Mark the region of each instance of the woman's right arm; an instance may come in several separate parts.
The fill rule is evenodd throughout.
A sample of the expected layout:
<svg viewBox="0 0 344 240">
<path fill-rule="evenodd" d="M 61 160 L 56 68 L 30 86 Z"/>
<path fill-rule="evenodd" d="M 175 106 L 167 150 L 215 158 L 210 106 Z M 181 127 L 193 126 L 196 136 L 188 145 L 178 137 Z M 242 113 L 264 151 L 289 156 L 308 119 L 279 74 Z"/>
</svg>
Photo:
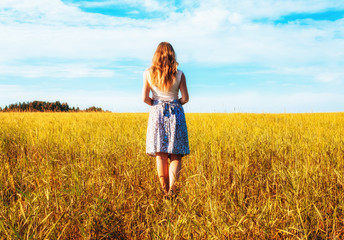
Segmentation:
<svg viewBox="0 0 344 240">
<path fill-rule="evenodd" d="M 150 89 L 150 85 L 149 85 L 146 72 L 144 74 L 143 81 L 142 98 L 143 102 L 144 102 L 149 105 L 152 106 L 152 102 L 153 102 L 152 98 L 149 97 Z"/>
<path fill-rule="evenodd" d="M 182 73 L 180 85 L 181 97 L 179 100 L 179 102 L 183 105 L 189 101 L 189 96 L 186 83 L 186 79 L 184 73 Z"/>
</svg>

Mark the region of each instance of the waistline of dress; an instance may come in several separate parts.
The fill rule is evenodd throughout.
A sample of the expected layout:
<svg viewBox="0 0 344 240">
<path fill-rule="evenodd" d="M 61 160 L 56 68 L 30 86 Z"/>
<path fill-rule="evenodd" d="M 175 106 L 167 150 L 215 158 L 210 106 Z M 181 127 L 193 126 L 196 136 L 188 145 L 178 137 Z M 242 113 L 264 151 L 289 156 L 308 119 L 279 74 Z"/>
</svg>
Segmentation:
<svg viewBox="0 0 344 240">
<path fill-rule="evenodd" d="M 159 104 L 167 104 L 165 103 L 170 104 L 180 104 L 179 100 L 178 99 L 170 100 L 158 100 L 154 99 L 152 103 L 153 103 L 153 106 Z"/>
</svg>

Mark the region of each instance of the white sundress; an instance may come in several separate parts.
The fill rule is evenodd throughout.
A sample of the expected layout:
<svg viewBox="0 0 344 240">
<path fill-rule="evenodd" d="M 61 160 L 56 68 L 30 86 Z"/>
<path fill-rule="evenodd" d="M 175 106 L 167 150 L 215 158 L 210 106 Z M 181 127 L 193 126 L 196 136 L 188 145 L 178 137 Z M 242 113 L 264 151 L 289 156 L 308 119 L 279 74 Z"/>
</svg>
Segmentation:
<svg viewBox="0 0 344 240">
<path fill-rule="evenodd" d="M 153 104 L 150 109 L 147 131 L 146 142 L 146 153 L 151 156 L 156 156 L 156 152 L 162 152 L 170 154 L 176 154 L 184 156 L 190 154 L 188 136 L 184 110 L 178 99 L 179 86 L 181 81 L 182 71 L 178 70 L 176 81 L 169 92 L 165 93 L 161 92 L 155 87 L 150 87 L 153 94 Z M 147 69 L 144 74 L 150 84 L 150 79 L 149 72 Z"/>
</svg>

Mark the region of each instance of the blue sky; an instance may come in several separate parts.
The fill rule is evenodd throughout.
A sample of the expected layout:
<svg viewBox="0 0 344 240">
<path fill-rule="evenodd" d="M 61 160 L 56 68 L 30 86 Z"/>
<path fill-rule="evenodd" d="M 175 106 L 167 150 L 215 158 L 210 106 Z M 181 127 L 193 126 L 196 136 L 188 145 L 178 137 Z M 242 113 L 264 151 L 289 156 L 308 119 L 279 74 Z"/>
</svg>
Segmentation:
<svg viewBox="0 0 344 240">
<path fill-rule="evenodd" d="M 149 66 L 156 47 L 162 41 L 168 41 L 174 46 L 181 69 L 185 73 L 190 94 L 190 101 L 185 107 L 186 112 L 269 112 L 273 113 L 294 112 L 321 112 L 344 111 L 344 1 L 280 0 L 229 0 L 199 1 L 187 0 L 169 1 L 147 0 L 104 0 L 100 1 L 70 0 L 1 0 L 0 5 L 0 107 L 17 102 L 38 100 L 67 102 L 72 106 L 83 108 L 94 105 L 116 112 L 145 112 L 150 108 L 141 102 L 142 73 Z"/>
</svg>

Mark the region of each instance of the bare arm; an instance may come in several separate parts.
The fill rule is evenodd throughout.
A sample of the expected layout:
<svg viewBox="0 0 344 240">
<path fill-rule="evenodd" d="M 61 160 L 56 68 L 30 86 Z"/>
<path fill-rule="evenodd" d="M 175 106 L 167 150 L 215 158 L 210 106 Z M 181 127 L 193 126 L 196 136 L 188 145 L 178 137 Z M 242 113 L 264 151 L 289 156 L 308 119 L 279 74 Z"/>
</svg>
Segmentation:
<svg viewBox="0 0 344 240">
<path fill-rule="evenodd" d="M 149 105 L 152 106 L 152 100 L 153 102 L 152 98 L 149 97 L 150 90 L 150 86 L 148 82 L 148 80 L 146 76 L 146 74 L 144 74 L 143 81 L 142 98 L 143 102 L 144 102 Z"/>
<path fill-rule="evenodd" d="M 186 83 L 186 79 L 184 73 L 182 73 L 180 85 L 181 97 L 179 100 L 182 105 L 188 102 L 189 100 L 189 96 Z"/>
</svg>

